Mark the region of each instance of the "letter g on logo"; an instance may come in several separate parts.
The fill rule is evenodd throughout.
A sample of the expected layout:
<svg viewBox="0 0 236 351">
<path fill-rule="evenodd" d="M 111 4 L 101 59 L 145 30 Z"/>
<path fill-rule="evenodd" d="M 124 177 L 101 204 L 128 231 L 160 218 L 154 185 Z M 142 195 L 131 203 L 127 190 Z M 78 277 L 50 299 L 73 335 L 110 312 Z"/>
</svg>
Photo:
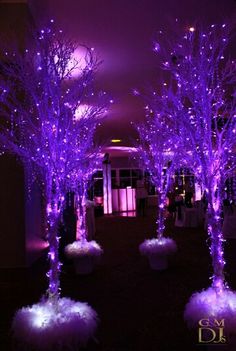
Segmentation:
<svg viewBox="0 0 236 351">
<path fill-rule="evenodd" d="M 203 319 L 199 320 L 199 325 L 202 327 L 208 327 L 210 325 L 209 320 L 210 319 Z"/>
</svg>

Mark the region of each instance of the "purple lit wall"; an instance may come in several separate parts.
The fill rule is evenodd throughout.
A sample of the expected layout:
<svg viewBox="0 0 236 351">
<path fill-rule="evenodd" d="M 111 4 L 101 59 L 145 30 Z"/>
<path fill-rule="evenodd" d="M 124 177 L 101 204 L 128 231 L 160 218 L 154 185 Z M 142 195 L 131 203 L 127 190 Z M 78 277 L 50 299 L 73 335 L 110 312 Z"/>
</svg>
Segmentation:
<svg viewBox="0 0 236 351">
<path fill-rule="evenodd" d="M 9 155 L 5 155 L 0 158 L 0 190 L 1 194 L 0 201 L 0 217 L 2 229 L 2 234 L 0 237 L 0 267 L 25 267 L 30 265 L 42 255 L 49 243 L 44 240 L 45 236 L 45 228 L 43 222 L 45 215 L 42 206 L 42 197 L 39 189 L 35 183 L 30 196 L 28 194 L 23 167 L 17 160 Z"/>
<path fill-rule="evenodd" d="M 128 187 L 124 189 L 112 189 L 112 204 L 113 212 L 117 212 L 134 211 L 136 210 L 136 189 L 135 189 Z"/>
<path fill-rule="evenodd" d="M 202 198 L 203 193 L 202 195 L 202 189 L 200 185 L 196 182 L 195 185 L 195 201 L 200 201 Z"/>
<path fill-rule="evenodd" d="M 112 199 L 111 180 L 111 164 L 109 163 L 103 163 L 103 202 L 104 214 L 111 214 L 112 212 Z"/>
<path fill-rule="evenodd" d="M 2 231 L 0 238 L 0 267 L 24 267 L 32 264 L 35 260 L 41 256 L 47 244 L 43 239 L 45 233 L 41 221 L 42 217 L 41 198 L 38 191 L 34 192 L 28 197 L 23 168 L 17 160 L 6 154 L 0 158 L 0 164 L 1 171 L 0 178 L 1 189 L 0 206 L 0 219 Z M 32 23 L 32 18 L 29 12 L 27 3 L 0 3 L 0 29 L 3 37 L 11 41 L 13 36 L 19 46 L 23 47 L 28 35 L 26 29 L 28 23 Z M 35 221 L 36 226 L 32 225 Z"/>
<path fill-rule="evenodd" d="M 152 52 L 152 44 L 159 28 L 166 29 L 171 29 L 175 18 L 182 19 L 182 29 L 194 24 L 196 19 L 204 23 L 214 23 L 220 19 L 229 18 L 235 11 L 235 0 L 229 0 L 206 0 L 178 0 L 178 7 L 175 0 L 168 0 L 164 1 L 158 0 L 118 1 L 105 0 L 101 1 L 51 0 L 30 0 L 29 4 L 36 21 L 42 21 L 47 16 L 55 18 L 71 37 L 77 38 L 79 43 L 87 43 L 96 49 L 103 61 L 98 80 L 103 89 L 110 92 L 115 101 L 108 118 L 104 122 L 97 132 L 101 140 L 109 140 L 113 137 L 122 139 L 123 145 L 130 145 L 130 137 L 136 139 L 137 135 L 129 122 L 140 123 L 143 119 L 142 104 L 130 94 L 133 88 L 141 88 L 147 81 L 152 85 L 156 85 L 162 75 L 161 68 Z"/>
<path fill-rule="evenodd" d="M 31 188 L 30 195 L 28 193 L 27 188 L 25 188 L 25 197 L 24 201 L 25 205 L 25 234 L 26 258 L 26 262 L 28 266 L 29 266 L 45 252 L 49 244 L 45 236 L 45 232 L 46 218 L 44 208 L 44 201 L 41 192 L 41 190 L 37 183 L 34 183 Z M 27 181 L 25 181 L 25 185 L 27 185 Z"/>
</svg>

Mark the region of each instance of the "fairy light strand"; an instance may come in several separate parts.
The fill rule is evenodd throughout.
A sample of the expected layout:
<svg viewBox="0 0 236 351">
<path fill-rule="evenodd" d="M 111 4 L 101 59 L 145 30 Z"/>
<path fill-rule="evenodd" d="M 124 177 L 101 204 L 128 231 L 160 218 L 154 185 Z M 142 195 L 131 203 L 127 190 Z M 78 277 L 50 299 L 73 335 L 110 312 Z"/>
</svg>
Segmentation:
<svg viewBox="0 0 236 351">
<path fill-rule="evenodd" d="M 43 192 L 47 203 L 46 213 L 47 219 L 47 236 L 49 243 L 49 253 L 50 269 L 47 274 L 49 280 L 48 297 L 57 300 L 60 295 L 60 286 L 59 277 L 61 264 L 58 255 L 59 242 L 58 225 L 61 219 L 65 196 L 68 191 L 78 192 L 78 182 L 82 181 L 95 171 L 97 166 L 96 161 L 89 164 L 92 158 L 95 159 L 99 149 L 94 145 L 93 139 L 96 128 L 103 117 L 109 104 L 109 98 L 106 93 L 95 90 L 93 85 L 95 72 L 100 64 L 94 54 L 93 49 L 85 48 L 85 55 L 82 68 L 80 64 L 81 60 L 73 57 L 76 47 L 74 42 L 66 38 L 61 31 L 56 29 L 52 20 L 48 27 L 33 35 L 35 42 L 22 52 L 15 52 L 7 50 L 0 63 L 1 76 L 0 81 L 0 112 L 5 122 L 1 124 L 0 135 L 1 152 L 9 152 L 17 155 L 23 162 L 33 179 L 37 178 L 41 185 L 44 184 Z M 78 118 L 78 109 L 89 102 L 90 107 L 83 111 L 83 115 Z M 77 76 L 73 77 L 73 70 L 80 71 Z M 27 186 L 30 190 L 31 183 Z"/>
<path fill-rule="evenodd" d="M 220 293 L 227 285 L 224 275 L 224 255 L 222 227 L 222 209 L 223 193 L 226 179 L 232 175 L 235 170 L 235 151 L 236 141 L 235 137 L 236 117 L 235 107 L 236 103 L 235 87 L 236 79 L 236 66 L 234 61 L 226 58 L 225 52 L 228 45 L 231 29 L 229 25 L 224 24 L 212 26 L 204 32 L 198 28 L 189 29 L 180 40 L 175 41 L 174 47 L 168 48 L 164 41 L 163 31 L 159 42 L 163 42 L 158 53 L 164 62 L 164 69 L 168 70 L 173 78 L 172 87 L 168 91 L 168 99 L 169 103 L 175 111 L 178 132 L 180 137 L 184 142 L 186 155 L 191 161 L 191 165 L 194 170 L 195 176 L 200 180 L 206 193 L 208 205 L 207 211 L 208 223 L 208 234 L 211 241 L 210 248 L 213 268 L 212 285 Z"/>
</svg>

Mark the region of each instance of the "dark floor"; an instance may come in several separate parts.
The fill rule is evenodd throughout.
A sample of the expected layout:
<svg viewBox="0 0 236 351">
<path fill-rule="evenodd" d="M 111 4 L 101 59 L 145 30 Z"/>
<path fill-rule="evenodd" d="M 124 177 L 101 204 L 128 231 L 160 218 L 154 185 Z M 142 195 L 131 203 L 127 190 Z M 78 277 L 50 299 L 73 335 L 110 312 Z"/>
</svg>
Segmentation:
<svg viewBox="0 0 236 351">
<path fill-rule="evenodd" d="M 68 263 L 63 265 L 61 277 L 62 295 L 67 296 L 75 300 L 86 301 L 96 310 L 100 318 L 100 324 L 97 331 L 96 340 L 92 340 L 85 350 L 90 351 L 198 351 L 207 349 L 197 343 L 197 332 L 188 330 L 183 319 L 184 307 L 193 292 L 198 291 L 210 285 L 211 266 L 208 249 L 206 242 L 207 237 L 202 228 L 177 228 L 173 226 L 173 221 L 168 219 L 166 233 L 177 241 L 178 252 L 169 262 L 169 268 L 165 271 L 152 271 L 149 267 L 147 259 L 139 254 L 138 247 L 142 240 L 155 236 L 155 212 L 151 208 L 145 217 L 132 217 L 104 216 L 96 218 L 96 239 L 104 249 L 104 255 L 101 263 L 91 275 L 85 276 L 75 275 L 72 264 Z M 27 271 L 5 271 L 0 274 L 2 308 L 0 329 L 1 345 L 0 350 L 6 351 L 11 350 L 10 324 L 15 310 L 23 306 L 38 302 L 46 287 L 45 272 L 47 268 L 43 260 Z M 215 346 L 215 351 L 221 350 L 220 346 Z"/>
</svg>

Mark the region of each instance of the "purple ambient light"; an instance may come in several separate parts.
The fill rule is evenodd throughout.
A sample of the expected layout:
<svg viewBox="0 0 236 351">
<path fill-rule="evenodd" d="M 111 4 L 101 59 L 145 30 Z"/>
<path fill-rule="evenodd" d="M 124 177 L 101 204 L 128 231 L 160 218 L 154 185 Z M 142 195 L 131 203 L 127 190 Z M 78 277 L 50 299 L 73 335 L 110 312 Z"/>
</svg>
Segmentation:
<svg viewBox="0 0 236 351">
<path fill-rule="evenodd" d="M 230 25 L 213 25 L 204 32 L 198 28 L 193 31 L 188 30 L 180 40 L 173 39 L 173 47 L 167 48 L 168 44 L 163 43 L 158 55 L 162 56 L 164 69 L 171 73 L 172 85 L 166 92 L 167 101 L 165 110 L 165 114 L 170 114 L 175 118 L 176 126 L 174 133 L 180 138 L 185 155 L 183 159 L 187 164 L 191 164 L 195 176 L 205 192 L 206 198 L 208 204 L 206 216 L 208 235 L 210 239 L 210 252 L 212 260 L 213 271 L 211 287 L 199 293 L 193 294 L 185 309 L 185 318 L 189 326 L 197 327 L 199 320 L 203 318 L 216 319 L 225 319 L 225 327 L 228 332 L 235 333 L 236 321 L 236 294 L 228 288 L 224 273 L 224 256 L 222 226 L 223 222 L 222 211 L 225 183 L 227 179 L 236 171 L 236 140 L 235 136 L 236 120 L 236 96 L 235 92 L 236 80 L 236 66 L 234 61 L 225 59 L 225 54 L 231 34 Z"/>
<path fill-rule="evenodd" d="M 184 317 L 187 322 L 188 326 L 192 328 L 197 328 L 199 321 L 203 318 L 208 318 L 212 323 L 215 320 L 225 320 L 225 324 L 224 329 L 227 333 L 235 334 L 236 322 L 236 294 L 229 289 L 225 289 L 222 285 L 222 280 L 219 281 L 220 289 L 222 289 L 220 293 L 213 287 L 207 289 L 202 291 L 203 292 L 194 293 L 185 308 Z"/>
<path fill-rule="evenodd" d="M 137 130 L 139 134 L 139 138 L 137 147 L 139 163 L 141 164 L 141 167 L 149 172 L 151 181 L 156 188 L 158 194 L 157 199 L 157 218 L 156 222 L 157 238 L 150 240 L 145 240 L 139 247 L 141 254 L 154 255 L 167 256 L 174 253 L 177 249 L 176 245 L 173 239 L 163 237 L 165 228 L 165 205 L 168 191 L 170 185 L 171 177 L 174 173 L 175 168 L 179 167 L 178 161 L 178 147 L 180 143 L 174 132 L 174 121 L 171 115 L 165 114 L 165 99 L 158 97 L 158 94 L 152 93 L 150 98 L 145 98 L 146 123 L 138 126 Z M 167 266 L 164 264 L 163 268 Z"/>
<path fill-rule="evenodd" d="M 234 132 L 236 125 L 235 111 L 236 101 L 235 89 L 236 77 L 236 65 L 231 59 L 227 61 L 224 54 L 228 44 L 231 29 L 229 25 L 213 25 L 204 32 L 196 28 L 192 31 L 188 30 L 179 41 L 173 40 L 173 47 L 168 48 L 164 41 L 158 54 L 163 58 L 164 68 L 170 72 L 174 81 L 173 85 L 166 92 L 167 99 L 166 108 L 166 113 L 170 113 L 175 117 L 176 125 L 175 133 L 182 141 L 185 152 L 185 161 L 191 165 L 197 179 L 205 190 L 208 204 L 207 214 L 208 226 L 208 234 L 211 240 L 210 251 L 212 259 L 213 269 L 212 285 L 217 291 L 227 286 L 224 275 L 224 268 L 222 224 L 222 205 L 226 178 L 232 175 L 236 167 L 235 154 L 236 139 Z M 158 44 L 165 39 L 163 34 L 158 40 Z"/>
<path fill-rule="evenodd" d="M 96 256 L 98 257 L 102 255 L 103 251 L 99 244 L 97 242 L 93 241 L 89 241 L 89 242 L 85 239 L 81 239 L 83 240 L 78 240 L 74 242 L 71 244 L 67 245 L 65 251 L 68 257 L 71 258 L 75 258 L 79 256 L 87 255 L 92 256 Z"/>
<path fill-rule="evenodd" d="M 14 337 L 21 342 L 23 342 L 22 348 L 35 349 L 42 351 L 57 350 L 62 350 L 69 349 L 74 350 L 81 347 L 85 347 L 88 341 L 93 335 L 96 329 L 98 320 L 96 312 L 89 306 L 86 303 L 76 302 L 68 298 L 60 298 L 57 305 L 52 303 L 48 300 L 28 307 L 24 307 L 16 312 L 13 323 Z"/>
<path fill-rule="evenodd" d="M 47 237 L 49 244 L 49 253 L 50 269 L 47 274 L 49 280 L 48 297 L 56 301 L 60 295 L 60 287 L 59 276 L 61 263 L 59 262 L 58 251 L 59 245 L 58 226 L 61 220 L 67 191 L 78 193 L 79 183 L 86 183 L 97 167 L 99 149 L 93 142 L 94 133 L 109 103 L 109 97 L 104 93 L 93 91 L 94 74 L 98 67 L 98 62 L 91 50 L 85 48 L 85 59 L 82 66 L 80 60 L 73 59 L 77 49 L 75 43 L 65 38 L 61 31 L 56 30 L 52 23 L 48 27 L 41 30 L 39 36 L 33 36 L 35 40 L 31 50 L 26 50 L 22 53 L 8 51 L 7 59 L 0 62 L 1 74 L 0 86 L 1 114 L 7 123 L 1 125 L 0 136 L 1 151 L 16 154 L 23 162 L 28 171 L 32 176 L 28 185 L 29 191 L 33 182 L 37 181 L 41 184 L 46 202 L 47 230 Z M 74 118 L 76 112 L 92 97 L 93 104 L 90 108 L 86 109 L 79 120 Z M 73 72 L 79 69 L 80 74 L 72 79 Z"/>
<path fill-rule="evenodd" d="M 146 112 L 146 123 L 137 127 L 137 130 L 139 134 L 139 138 L 137 148 L 139 162 L 145 170 L 149 171 L 151 180 L 158 192 L 157 203 L 157 238 L 161 240 L 165 227 L 165 221 L 164 212 L 166 199 L 170 184 L 171 176 L 177 166 L 177 145 L 180 145 L 178 140 L 173 132 L 173 124 L 172 117 L 164 114 L 164 106 L 161 99 L 157 99 L 159 97 L 153 94 L 145 108 Z"/>
</svg>

